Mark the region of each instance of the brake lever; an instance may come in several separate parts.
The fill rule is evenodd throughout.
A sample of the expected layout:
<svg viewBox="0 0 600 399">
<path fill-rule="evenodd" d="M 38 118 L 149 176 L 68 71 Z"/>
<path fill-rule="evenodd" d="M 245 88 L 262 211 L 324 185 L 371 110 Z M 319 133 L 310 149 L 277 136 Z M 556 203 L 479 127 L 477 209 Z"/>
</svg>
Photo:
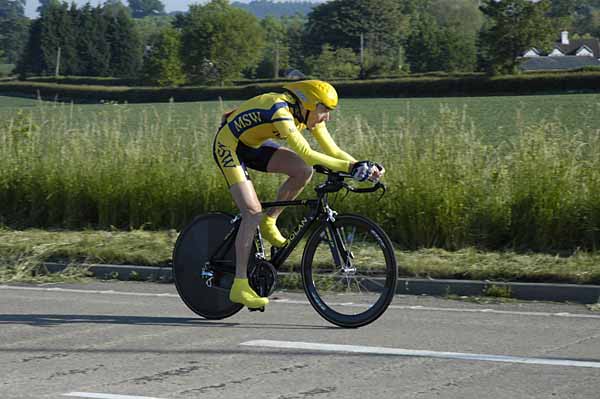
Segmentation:
<svg viewBox="0 0 600 399">
<path fill-rule="evenodd" d="M 348 185 L 346 184 L 344 184 L 344 189 L 346 189 L 346 193 L 344 194 L 342 198 L 342 202 L 344 201 L 349 194 L 351 190 L 350 189 Z"/>
<path fill-rule="evenodd" d="M 380 196 L 377 201 L 379 202 L 383 197 L 386 194 L 387 190 L 387 189 L 384 183 L 378 182 L 377 185 L 376 184 L 378 190 L 380 189 L 382 190 L 382 194 Z"/>
</svg>

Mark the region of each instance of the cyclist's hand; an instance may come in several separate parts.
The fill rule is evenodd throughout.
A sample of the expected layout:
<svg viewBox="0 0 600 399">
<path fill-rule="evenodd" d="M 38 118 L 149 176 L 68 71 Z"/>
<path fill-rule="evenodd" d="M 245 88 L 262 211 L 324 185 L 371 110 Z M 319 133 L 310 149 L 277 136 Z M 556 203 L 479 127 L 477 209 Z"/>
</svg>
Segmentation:
<svg viewBox="0 0 600 399">
<path fill-rule="evenodd" d="M 371 174 L 368 179 L 368 180 L 373 182 L 377 182 L 382 178 L 385 173 L 385 169 L 382 165 L 378 163 L 374 163 L 374 167 Z"/>
<path fill-rule="evenodd" d="M 364 160 L 366 161 L 359 161 L 353 164 L 350 173 L 352 177 L 356 180 L 361 182 L 366 180 L 370 178 L 373 174 L 376 168 L 375 164 L 370 161 Z"/>
</svg>

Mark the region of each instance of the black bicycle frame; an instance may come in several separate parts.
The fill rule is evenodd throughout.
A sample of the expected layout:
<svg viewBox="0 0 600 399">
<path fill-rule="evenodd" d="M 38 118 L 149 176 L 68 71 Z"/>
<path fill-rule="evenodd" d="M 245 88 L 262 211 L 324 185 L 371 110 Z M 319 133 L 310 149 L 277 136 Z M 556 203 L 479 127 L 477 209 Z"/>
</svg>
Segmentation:
<svg viewBox="0 0 600 399">
<path fill-rule="evenodd" d="M 261 203 L 263 208 L 270 208 L 284 206 L 307 206 L 314 211 L 301 219 L 299 223 L 290 236 L 288 245 L 275 252 L 270 261 L 276 269 L 279 269 L 299 243 L 306 233 L 324 213 L 322 199 L 315 200 L 305 200 L 285 201 Z M 257 241 L 259 253 L 262 250 L 262 242 L 259 238 Z"/>
<path fill-rule="evenodd" d="M 278 270 L 305 235 L 313 226 L 318 221 L 327 214 L 326 210 L 328 206 L 326 193 L 317 199 L 267 202 L 261 203 L 263 209 L 277 207 L 300 206 L 306 206 L 314 211 L 303 217 L 289 238 L 289 243 L 284 247 L 274 253 L 273 257 L 269 261 Z M 232 265 L 230 261 L 223 260 L 224 256 L 229 250 L 234 243 L 241 221 L 239 214 L 234 220 L 233 226 L 221 245 L 216 249 L 210 260 L 210 264 L 222 269 L 226 269 L 230 272 L 235 272 L 235 265 Z M 264 249 L 259 229 L 255 239 L 255 245 L 258 253 L 264 254 Z M 345 247 L 338 236 L 333 239 L 340 249 Z"/>
</svg>

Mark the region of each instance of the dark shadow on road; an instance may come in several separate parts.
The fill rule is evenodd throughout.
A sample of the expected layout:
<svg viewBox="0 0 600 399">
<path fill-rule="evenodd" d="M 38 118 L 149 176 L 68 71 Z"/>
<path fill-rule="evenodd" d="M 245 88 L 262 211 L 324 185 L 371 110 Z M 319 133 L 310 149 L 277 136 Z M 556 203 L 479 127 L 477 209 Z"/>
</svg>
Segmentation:
<svg viewBox="0 0 600 399">
<path fill-rule="evenodd" d="M 101 324 L 166 326 L 189 327 L 251 328 L 262 329 L 281 329 L 285 330 L 310 329 L 339 329 L 339 327 L 331 326 L 299 325 L 295 324 L 271 323 L 243 323 L 216 321 L 210 321 L 197 318 L 172 317 L 133 316 L 121 315 L 83 315 L 61 314 L 0 314 L 0 325 L 22 324 L 39 327 L 50 327 L 68 324 Z"/>
</svg>

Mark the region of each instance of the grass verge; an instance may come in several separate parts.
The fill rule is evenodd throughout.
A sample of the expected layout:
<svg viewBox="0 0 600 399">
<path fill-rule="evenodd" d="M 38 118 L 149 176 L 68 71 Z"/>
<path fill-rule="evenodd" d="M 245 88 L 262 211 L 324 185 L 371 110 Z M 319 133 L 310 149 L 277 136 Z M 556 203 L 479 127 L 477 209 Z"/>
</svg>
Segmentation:
<svg viewBox="0 0 600 399">
<path fill-rule="evenodd" d="M 131 231 L 102 231 L 94 230 L 72 231 L 24 230 L 0 229 L 0 281 L 51 281 L 60 277 L 49 274 L 42 266 L 43 262 L 53 261 L 69 263 L 76 267 L 69 268 L 62 278 L 71 279 L 85 278 L 86 270 L 76 266 L 85 263 L 123 264 L 153 266 L 170 265 L 172 251 L 177 235 L 176 230 L 154 231 L 137 230 Z M 395 251 L 401 276 L 408 277 L 447 279 L 466 279 L 502 281 L 589 284 L 600 284 L 600 252 L 576 252 L 568 256 L 557 256 L 539 253 L 485 252 L 472 248 L 453 251 L 431 248 L 412 251 Z M 287 270 L 297 270 L 301 260 L 301 248 L 297 248 L 288 261 Z M 492 292 L 493 296 L 504 297 L 504 292 Z"/>
<path fill-rule="evenodd" d="M 543 113 L 530 106 L 517 109 L 496 124 L 504 126 L 492 140 L 480 125 L 482 120 L 491 121 L 486 115 L 505 108 L 506 101 L 480 99 L 490 108 L 474 118 L 466 106 L 462 109 L 442 103 L 431 105 L 423 118 L 423 103 L 388 102 L 387 115 L 373 125 L 371 112 L 379 102 L 362 102 L 363 113 L 342 108 L 330 125 L 339 146 L 359 159 L 373 159 L 386 165 L 388 193 L 375 204 L 376 195 L 342 197 L 334 205 L 337 211 L 358 213 L 377 220 L 394 241 L 409 249 L 437 247 L 453 250 L 472 246 L 494 250 L 509 248 L 551 251 L 600 248 L 600 131 L 597 127 L 600 104 L 597 95 L 572 98 L 585 110 L 574 127 L 566 122 L 555 105 L 547 105 Z M 236 212 L 219 169 L 213 165 L 212 144 L 221 111 L 230 105 L 197 103 L 184 106 L 175 103 L 152 105 L 109 104 L 90 106 L 40 102 L 38 106 L 19 109 L 4 106 L 0 116 L 0 169 L 0 223 L 17 228 L 30 227 L 80 229 L 90 226 L 101 229 L 153 229 L 182 228 L 193 216 L 217 209 Z M 273 199 L 284 177 L 257 173 L 251 177 L 262 200 Z M 300 211 L 284 213 L 280 224 L 289 226 Z M 311 197 L 314 186 L 324 179 L 316 175 L 302 196 Z M 316 149 L 318 145 L 307 135 Z"/>
</svg>

